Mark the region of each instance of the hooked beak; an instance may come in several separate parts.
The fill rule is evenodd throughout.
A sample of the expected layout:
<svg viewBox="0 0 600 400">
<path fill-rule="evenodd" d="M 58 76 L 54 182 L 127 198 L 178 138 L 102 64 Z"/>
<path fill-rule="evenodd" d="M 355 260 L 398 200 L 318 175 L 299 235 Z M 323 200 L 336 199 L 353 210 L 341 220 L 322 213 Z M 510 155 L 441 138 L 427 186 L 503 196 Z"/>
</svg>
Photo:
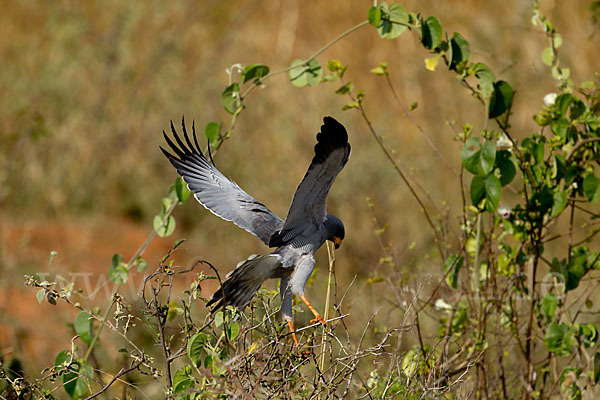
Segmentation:
<svg viewBox="0 0 600 400">
<path fill-rule="evenodd" d="M 342 239 L 336 236 L 336 237 L 333 238 L 333 241 L 335 249 L 338 249 L 340 246 L 342 242 Z"/>
</svg>

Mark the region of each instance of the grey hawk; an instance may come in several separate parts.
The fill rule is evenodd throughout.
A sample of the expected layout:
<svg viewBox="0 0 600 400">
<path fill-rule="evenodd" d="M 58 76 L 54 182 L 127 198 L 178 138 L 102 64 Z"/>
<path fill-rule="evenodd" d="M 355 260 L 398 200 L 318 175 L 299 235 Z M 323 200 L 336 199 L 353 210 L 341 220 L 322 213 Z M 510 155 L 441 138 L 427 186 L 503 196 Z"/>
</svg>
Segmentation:
<svg viewBox="0 0 600 400">
<path fill-rule="evenodd" d="M 171 130 L 176 144 L 163 132 L 164 138 L 174 154 L 170 153 L 161 147 L 162 151 L 176 169 L 200 203 L 211 212 L 255 235 L 266 244 L 276 250 L 266 255 L 254 255 L 239 263 L 235 269 L 229 273 L 221 288 L 214 293 L 207 306 L 215 305 L 212 312 L 223 306 L 232 305 L 243 311 L 264 281 L 271 278 L 280 278 L 281 311 L 283 319 L 288 323 L 296 346 L 297 341 L 293 324 L 292 300 L 294 294 L 300 297 L 315 316 L 315 320 L 325 324 L 325 321 L 306 298 L 304 294 L 304 287 L 314 268 L 315 261 L 314 254 L 326 240 L 332 241 L 337 250 L 345 236 L 344 226 L 340 219 L 326 212 L 326 197 L 336 177 L 346 164 L 351 152 L 346 128 L 332 117 L 326 116 L 316 137 L 317 143 L 314 148 L 315 155 L 304 177 L 297 188 L 285 221 L 244 191 L 234 182 L 228 179 L 212 164 L 205 157 L 199 147 L 194 126 L 192 143 L 182 120 L 183 140 L 179 137 L 171 122 Z"/>
</svg>

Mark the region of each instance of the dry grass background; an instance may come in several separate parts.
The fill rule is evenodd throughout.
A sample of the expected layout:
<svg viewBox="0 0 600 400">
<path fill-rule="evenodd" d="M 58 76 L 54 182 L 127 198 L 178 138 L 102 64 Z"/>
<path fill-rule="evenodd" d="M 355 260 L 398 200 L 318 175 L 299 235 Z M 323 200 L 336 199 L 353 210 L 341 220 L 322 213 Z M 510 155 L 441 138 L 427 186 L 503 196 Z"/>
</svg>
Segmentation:
<svg viewBox="0 0 600 400">
<path fill-rule="evenodd" d="M 105 1 L 16 1 L 4 4 L 0 19 L 0 292 L 0 349 L 2 357 L 20 356 L 32 374 L 51 363 L 57 351 L 67 346 L 72 333 L 63 323 L 72 320 L 71 312 L 46 304 L 38 306 L 33 290 L 22 287 L 22 275 L 48 270 L 48 252 L 58 251 L 54 269 L 65 275 L 70 271 L 107 273 L 112 253 L 121 252 L 127 259 L 143 241 L 164 194 L 176 175 L 158 149 L 170 120 L 194 119 L 199 127 L 210 121 L 230 121 L 219 100 L 227 79 L 225 69 L 233 63 L 263 63 L 275 70 L 288 66 L 293 59 L 306 57 L 352 25 L 364 20 L 371 1 L 169 1 Z M 416 205 L 355 112 L 340 110 L 346 100 L 334 93 L 335 84 L 321 84 L 313 88 L 294 88 L 283 74 L 252 94 L 231 138 L 215 159 L 222 171 L 281 216 L 285 216 L 292 195 L 311 158 L 314 136 L 324 115 L 333 115 L 348 127 L 354 154 L 329 195 L 328 210 L 344 219 L 348 237 L 337 256 L 338 283 L 343 290 L 357 274 L 348 308 L 350 328 L 360 331 L 379 305 L 390 304 L 383 285 L 366 285 L 366 279 L 377 273 L 382 255 L 365 197 L 373 198 L 377 218 L 388 225 L 387 239 L 398 251 L 401 267 L 425 289 L 438 281 L 442 268 L 433 251 L 432 235 Z M 458 179 L 436 156 L 416 127 L 404 116 L 381 79 L 367 72 L 381 61 L 388 61 L 392 79 L 404 103 L 419 102 L 413 116 L 457 169 L 459 149 L 446 122 L 471 123 L 479 130 L 485 119 L 479 106 L 447 71 L 427 72 L 422 61 L 427 56 L 415 35 L 408 33 L 393 41 L 380 40 L 373 29 L 366 26 L 318 57 L 322 64 L 332 58 L 350 66 L 346 77 L 366 92 L 365 105 L 376 126 L 396 152 L 401 163 L 439 204 L 449 208 L 451 217 L 460 211 Z M 458 31 L 471 43 L 472 59 L 485 62 L 516 90 L 513 125 L 524 136 L 534 129 L 532 118 L 546 93 L 553 91 L 553 81 L 539 57 L 547 39 L 530 25 L 531 3 L 525 0 L 406 1 L 402 2 L 407 10 L 438 17 L 446 31 Z M 172 238 L 154 242 L 145 258 L 155 264 L 174 238 L 188 238 L 178 256 L 182 264 L 198 256 L 208 259 L 224 273 L 250 254 L 267 251 L 256 239 L 190 201 L 176 212 L 178 227 Z M 586 2 L 547 1 L 540 6 L 565 39 L 560 55 L 576 84 L 600 69 L 599 38 Z M 324 303 L 326 251 L 318 253 L 319 278 L 307 292 L 321 310 Z M 380 329 L 402 318 L 382 312 L 373 322 Z"/>
</svg>

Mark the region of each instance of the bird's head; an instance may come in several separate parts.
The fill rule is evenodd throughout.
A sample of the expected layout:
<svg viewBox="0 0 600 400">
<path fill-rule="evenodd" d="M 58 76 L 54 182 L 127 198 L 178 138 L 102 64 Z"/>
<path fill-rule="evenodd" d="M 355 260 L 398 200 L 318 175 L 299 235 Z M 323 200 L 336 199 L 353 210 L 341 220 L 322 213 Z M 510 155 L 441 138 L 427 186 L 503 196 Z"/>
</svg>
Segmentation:
<svg viewBox="0 0 600 400">
<path fill-rule="evenodd" d="M 335 249 L 339 248 L 345 236 L 345 229 L 343 224 L 341 220 L 337 217 L 331 214 L 327 214 L 324 224 L 326 233 L 326 239 L 334 243 Z"/>
</svg>

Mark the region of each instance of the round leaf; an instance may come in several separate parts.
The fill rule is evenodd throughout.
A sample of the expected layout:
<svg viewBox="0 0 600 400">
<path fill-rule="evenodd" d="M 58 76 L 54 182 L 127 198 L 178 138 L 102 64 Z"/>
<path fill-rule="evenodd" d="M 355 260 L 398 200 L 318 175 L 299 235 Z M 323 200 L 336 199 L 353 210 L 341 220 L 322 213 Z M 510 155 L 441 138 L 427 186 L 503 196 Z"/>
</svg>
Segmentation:
<svg viewBox="0 0 600 400">
<path fill-rule="evenodd" d="M 552 318 L 554 315 L 556 311 L 558 304 L 558 298 L 552 293 L 548 293 L 543 297 L 542 302 L 542 310 L 547 317 Z"/>
<path fill-rule="evenodd" d="M 501 191 L 501 184 L 499 179 L 495 175 L 491 174 L 485 178 L 485 194 L 486 202 L 485 206 L 487 211 L 491 212 L 495 212 L 498 207 L 500 199 Z"/>
<path fill-rule="evenodd" d="M 74 322 L 74 326 L 76 334 L 80 336 L 80 337 L 86 344 L 90 345 L 92 338 L 92 321 L 89 314 L 85 312 L 79 312 Z"/>
<path fill-rule="evenodd" d="M 186 390 L 192 386 L 194 382 L 192 376 L 192 369 L 189 365 L 185 365 L 177 371 L 173 377 L 172 386 L 173 384 L 173 393 L 177 393 L 182 392 Z"/>
<path fill-rule="evenodd" d="M 496 157 L 496 143 L 490 140 L 486 140 L 482 149 L 480 159 L 480 170 L 483 175 L 487 175 L 490 171 L 491 172 L 494 166 Z"/>
<path fill-rule="evenodd" d="M 583 184 L 583 190 L 585 195 L 591 203 L 597 203 L 600 199 L 600 179 L 596 177 L 593 173 L 589 173 L 584 179 Z"/>
<path fill-rule="evenodd" d="M 242 72 L 241 76 L 243 84 L 253 79 L 259 80 L 265 76 L 269 73 L 269 67 L 265 65 L 257 64 L 252 64 L 245 67 Z"/>
<path fill-rule="evenodd" d="M 220 125 L 215 122 L 209 122 L 205 127 L 205 136 L 207 139 L 210 145 L 214 147 L 218 145 L 218 141 L 220 132 Z"/>
<path fill-rule="evenodd" d="M 165 219 L 164 217 L 159 214 L 154 217 L 153 224 L 154 229 L 160 237 L 164 237 L 168 236 L 172 234 L 175 228 L 175 218 L 169 214 L 169 217 Z"/>
<path fill-rule="evenodd" d="M 461 160 L 463 167 L 473 174 L 478 175 L 480 170 L 479 171 L 480 148 L 481 146 L 478 138 L 470 138 L 466 140 L 466 141 L 461 152 Z"/>
<path fill-rule="evenodd" d="M 495 77 L 493 71 L 486 65 L 481 63 L 477 63 L 472 66 L 475 75 L 478 81 L 478 90 L 481 95 L 485 98 L 490 97 L 494 90 L 494 85 Z"/>
<path fill-rule="evenodd" d="M 457 64 L 467 61 L 470 54 L 470 48 L 469 44 L 460 34 L 455 32 L 450 42 L 451 46 L 451 58 L 449 69 L 455 71 Z"/>
<path fill-rule="evenodd" d="M 442 35 L 442 28 L 440 23 L 438 19 L 434 16 L 430 16 L 421 22 L 421 41 L 424 47 L 430 50 L 434 50 L 441 43 Z"/>
<path fill-rule="evenodd" d="M 315 58 L 307 62 L 297 59 L 292 62 L 290 71 L 289 72 L 289 76 L 291 81 L 294 86 L 301 87 L 308 85 L 313 86 L 319 83 L 322 77 L 322 69 L 319 63 Z"/>
<path fill-rule="evenodd" d="M 191 192 L 188 187 L 183 181 L 180 177 L 177 177 L 175 183 L 175 189 L 178 200 L 182 203 L 186 201 L 189 196 Z"/>
<path fill-rule="evenodd" d="M 571 348 L 573 341 L 573 334 L 570 326 L 565 323 L 557 324 L 559 323 L 553 323 L 548 329 L 545 336 L 544 341 L 548 350 L 553 353 L 559 356 L 565 356 L 571 354 Z"/>
<path fill-rule="evenodd" d="M 383 38 L 388 39 L 393 39 L 399 36 L 408 29 L 407 26 L 409 22 L 409 16 L 405 9 L 400 4 L 393 4 L 388 8 L 387 3 L 381 3 L 380 8 L 381 12 L 380 23 L 377 29 L 378 34 Z"/>
<path fill-rule="evenodd" d="M 196 334 L 189 339 L 187 347 L 187 354 L 189 359 L 196 365 L 201 365 L 202 361 L 203 361 L 204 349 L 205 344 L 208 342 L 209 336 L 201 332 Z"/>
<path fill-rule="evenodd" d="M 442 36 L 443 32 L 440 22 L 435 16 L 430 16 L 422 22 L 421 41 L 424 47 L 430 50 L 436 49 L 440 44 L 442 40 Z"/>
<path fill-rule="evenodd" d="M 514 178 L 516 174 L 516 167 L 514 163 L 510 152 L 506 150 L 502 150 L 497 153 L 496 158 L 496 165 L 500 172 L 500 182 L 502 186 L 509 184 Z"/>
<path fill-rule="evenodd" d="M 550 216 L 554 217 L 558 215 L 563 211 L 566 206 L 567 202 L 567 195 L 566 191 L 558 191 L 554 193 L 553 200 L 553 204 Z"/>
<path fill-rule="evenodd" d="M 381 21 L 381 11 L 379 7 L 374 6 L 369 9 L 368 14 L 368 20 L 371 25 L 375 27 L 378 27 Z"/>
<path fill-rule="evenodd" d="M 474 176 L 471 182 L 470 190 L 470 194 L 473 206 L 478 206 L 481 201 L 485 198 L 485 184 L 484 179 L 478 176 Z"/>
<path fill-rule="evenodd" d="M 239 93 L 240 88 L 238 83 L 233 83 L 225 88 L 221 96 L 221 100 L 225 110 L 230 114 L 234 114 L 238 109 L 241 105 Z"/>
<path fill-rule="evenodd" d="M 490 101 L 489 110 L 489 118 L 494 118 L 498 117 L 506 112 L 510 109 L 513 99 L 514 92 L 510 85 L 506 82 L 501 80 L 502 81 L 495 82 L 493 86 L 493 93 Z"/>
</svg>

